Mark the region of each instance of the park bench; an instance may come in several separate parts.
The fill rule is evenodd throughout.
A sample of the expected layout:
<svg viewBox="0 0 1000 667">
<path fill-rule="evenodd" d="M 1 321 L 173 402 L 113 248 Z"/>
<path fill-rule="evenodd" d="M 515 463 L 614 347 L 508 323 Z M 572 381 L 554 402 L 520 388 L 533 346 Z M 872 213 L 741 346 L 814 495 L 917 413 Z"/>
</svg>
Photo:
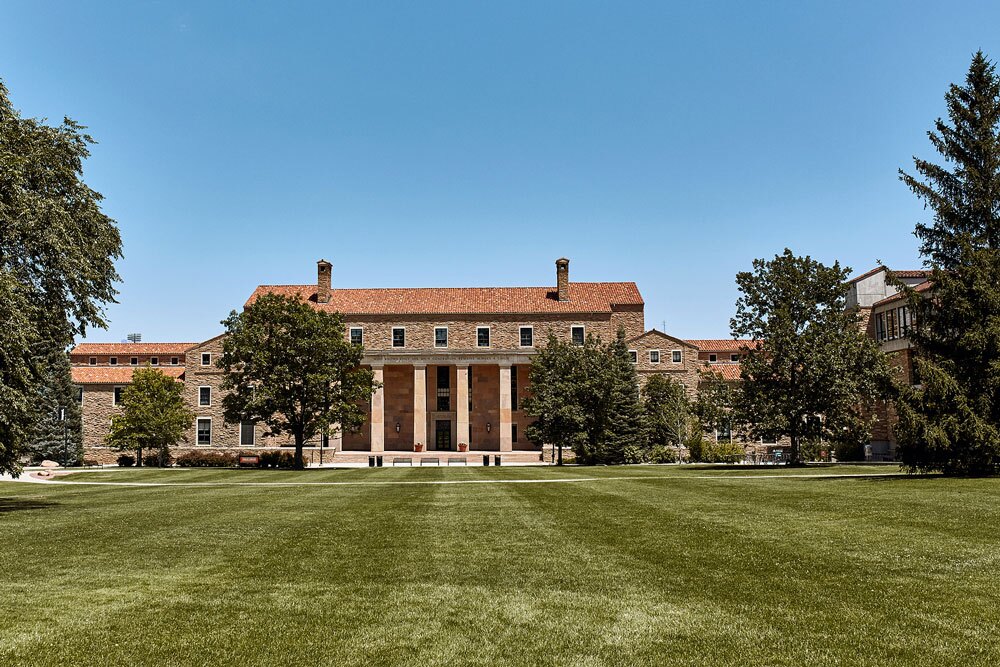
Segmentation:
<svg viewBox="0 0 1000 667">
<path fill-rule="evenodd" d="M 446 460 L 449 466 L 453 464 L 467 465 L 467 457 L 450 457 Z"/>
<path fill-rule="evenodd" d="M 427 465 L 434 465 L 439 466 L 441 461 L 437 458 L 422 458 L 420 462 L 420 466 Z"/>
<path fill-rule="evenodd" d="M 393 466 L 400 465 L 404 464 L 412 466 L 412 458 L 406 457 L 395 457 L 392 462 Z"/>
</svg>

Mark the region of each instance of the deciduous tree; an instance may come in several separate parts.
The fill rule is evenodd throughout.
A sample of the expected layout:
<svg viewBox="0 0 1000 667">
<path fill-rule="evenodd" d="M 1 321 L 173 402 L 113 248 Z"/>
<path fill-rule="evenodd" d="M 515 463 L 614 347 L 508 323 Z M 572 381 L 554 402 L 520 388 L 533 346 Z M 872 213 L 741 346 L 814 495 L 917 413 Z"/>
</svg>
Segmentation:
<svg viewBox="0 0 1000 667">
<path fill-rule="evenodd" d="M 110 431 L 106 438 L 107 445 L 121 451 L 137 451 L 137 464 L 141 466 L 143 449 L 153 449 L 159 453 L 161 465 L 165 462 L 169 452 L 169 448 L 186 439 L 193 421 L 193 414 L 185 405 L 182 394 L 183 385 L 155 367 L 138 368 L 133 372 L 132 381 L 122 392 L 120 411 L 112 417 Z"/>
</svg>

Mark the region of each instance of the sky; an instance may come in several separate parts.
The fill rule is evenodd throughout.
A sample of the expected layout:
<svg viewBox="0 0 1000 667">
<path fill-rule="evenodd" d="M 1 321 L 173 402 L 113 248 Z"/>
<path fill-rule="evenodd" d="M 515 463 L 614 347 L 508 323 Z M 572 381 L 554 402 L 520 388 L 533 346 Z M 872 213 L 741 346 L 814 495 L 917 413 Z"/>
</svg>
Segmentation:
<svg viewBox="0 0 1000 667">
<path fill-rule="evenodd" d="M 646 324 L 683 338 L 726 337 L 736 298 L 735 274 L 785 249 L 864 272 L 880 260 L 897 269 L 921 266 L 912 229 L 930 216 L 897 177 L 915 156 L 935 158 L 925 134 L 945 111 L 943 97 L 950 83 L 962 80 L 976 49 L 1000 59 L 1000 3 L 926 2 L 456 2 L 6 2 L 0 24 L 0 75 L 21 115 L 81 121 L 97 141 L 83 174 L 124 236 L 118 302 L 108 306 L 109 329 L 89 332 L 88 340 L 117 342 L 138 331 L 145 341 L 201 341 L 222 332 L 219 322 L 260 284 L 314 283 L 318 258 L 330 260 L 336 287 L 554 286 L 556 258 L 570 257 L 571 281 L 636 281 L 646 303 Z"/>
</svg>

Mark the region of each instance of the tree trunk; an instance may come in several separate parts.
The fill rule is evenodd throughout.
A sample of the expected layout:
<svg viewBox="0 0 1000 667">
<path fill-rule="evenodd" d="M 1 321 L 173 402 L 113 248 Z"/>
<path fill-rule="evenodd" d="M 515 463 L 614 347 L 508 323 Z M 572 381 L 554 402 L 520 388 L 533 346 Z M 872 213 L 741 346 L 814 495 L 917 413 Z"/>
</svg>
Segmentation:
<svg viewBox="0 0 1000 667">
<path fill-rule="evenodd" d="M 295 469 L 304 469 L 303 451 L 304 439 L 302 432 L 297 432 L 294 434 L 295 442 L 295 446 L 294 461 L 293 465 Z"/>
<path fill-rule="evenodd" d="M 138 446 L 137 451 L 136 466 L 141 468 L 142 464 L 142 454 L 143 448 Z"/>
<path fill-rule="evenodd" d="M 558 444 L 558 455 L 557 453 L 558 460 L 558 464 L 556 464 L 560 466 L 563 465 L 562 446 Z"/>
</svg>

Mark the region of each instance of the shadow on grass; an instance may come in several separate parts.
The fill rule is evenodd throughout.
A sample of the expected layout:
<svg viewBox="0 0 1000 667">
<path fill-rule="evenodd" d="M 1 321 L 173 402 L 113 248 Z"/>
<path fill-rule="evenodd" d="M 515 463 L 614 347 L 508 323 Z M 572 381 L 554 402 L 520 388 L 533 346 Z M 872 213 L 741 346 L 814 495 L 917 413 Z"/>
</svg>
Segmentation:
<svg viewBox="0 0 1000 667">
<path fill-rule="evenodd" d="M 47 509 L 58 506 L 60 503 L 44 500 L 13 498 L 6 498 L 0 497 L 0 514 L 8 513 L 17 511 Z"/>
</svg>

